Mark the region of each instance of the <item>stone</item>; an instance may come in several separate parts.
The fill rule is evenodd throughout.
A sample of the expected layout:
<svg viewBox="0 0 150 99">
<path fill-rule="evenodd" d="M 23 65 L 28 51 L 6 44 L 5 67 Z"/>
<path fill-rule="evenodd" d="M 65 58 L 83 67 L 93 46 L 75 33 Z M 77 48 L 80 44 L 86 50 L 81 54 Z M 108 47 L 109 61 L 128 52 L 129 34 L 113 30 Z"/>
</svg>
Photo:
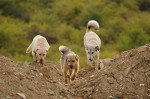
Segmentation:
<svg viewBox="0 0 150 99">
<path fill-rule="evenodd" d="M 54 95 L 55 94 L 52 90 L 48 89 L 48 94 L 50 95 Z"/>
<path fill-rule="evenodd" d="M 22 96 L 22 99 L 26 99 L 26 96 L 22 93 L 17 93 L 17 96 L 18 94 L 21 98 Z"/>
<path fill-rule="evenodd" d="M 5 84 L 4 80 L 0 79 L 0 84 Z"/>
<path fill-rule="evenodd" d="M 129 67 L 125 69 L 123 74 L 125 75 L 123 76 L 127 76 L 131 69 L 131 67 Z"/>
</svg>

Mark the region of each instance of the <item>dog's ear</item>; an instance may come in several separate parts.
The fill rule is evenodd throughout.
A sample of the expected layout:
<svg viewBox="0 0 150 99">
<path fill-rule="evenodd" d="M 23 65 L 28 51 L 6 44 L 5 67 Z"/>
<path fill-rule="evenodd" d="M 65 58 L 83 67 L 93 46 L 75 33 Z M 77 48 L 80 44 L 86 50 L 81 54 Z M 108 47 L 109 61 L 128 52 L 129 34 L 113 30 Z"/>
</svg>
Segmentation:
<svg viewBox="0 0 150 99">
<path fill-rule="evenodd" d="M 77 54 L 75 57 L 77 61 L 79 60 L 79 56 Z"/>
<path fill-rule="evenodd" d="M 46 49 L 46 54 L 48 51 L 48 49 Z"/>
<path fill-rule="evenodd" d="M 85 46 L 85 49 L 88 50 L 88 48 L 89 47 Z"/>
<path fill-rule="evenodd" d="M 40 49 L 36 49 L 35 52 L 36 52 Z"/>
<path fill-rule="evenodd" d="M 96 46 L 95 49 L 95 51 L 99 51 L 100 50 L 99 46 Z"/>
</svg>

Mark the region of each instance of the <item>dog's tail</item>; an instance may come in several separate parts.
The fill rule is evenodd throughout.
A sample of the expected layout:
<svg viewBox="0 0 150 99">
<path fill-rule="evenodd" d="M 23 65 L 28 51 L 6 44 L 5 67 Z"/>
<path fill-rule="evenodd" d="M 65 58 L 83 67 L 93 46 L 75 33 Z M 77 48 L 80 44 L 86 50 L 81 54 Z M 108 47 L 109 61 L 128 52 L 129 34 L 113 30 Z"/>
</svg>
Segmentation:
<svg viewBox="0 0 150 99">
<path fill-rule="evenodd" d="M 29 53 L 32 49 L 32 42 L 26 50 L 26 53 Z"/>
<path fill-rule="evenodd" d="M 99 30 L 99 26 L 100 27 L 98 22 L 94 20 L 90 20 L 87 25 L 86 33 L 87 32 L 91 31 L 92 28 L 96 29 L 94 30 Z"/>
<path fill-rule="evenodd" d="M 71 50 L 71 49 L 63 45 L 62 45 L 60 46 L 59 47 L 59 51 L 63 53 L 64 53 Z"/>
</svg>

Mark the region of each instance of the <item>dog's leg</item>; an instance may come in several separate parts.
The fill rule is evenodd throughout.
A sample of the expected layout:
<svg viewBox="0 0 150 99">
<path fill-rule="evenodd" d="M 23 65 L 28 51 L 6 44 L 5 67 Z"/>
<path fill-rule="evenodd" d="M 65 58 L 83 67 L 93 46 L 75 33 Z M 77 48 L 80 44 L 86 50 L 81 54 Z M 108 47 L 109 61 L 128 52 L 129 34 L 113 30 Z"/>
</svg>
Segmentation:
<svg viewBox="0 0 150 99">
<path fill-rule="evenodd" d="M 99 54 L 98 52 L 97 57 L 95 69 L 96 71 L 100 70 L 99 63 Z"/>
<path fill-rule="evenodd" d="M 91 61 L 89 61 L 88 53 L 86 53 L 87 55 L 87 65 L 91 65 L 89 66 L 93 67 L 93 65 Z"/>
<path fill-rule="evenodd" d="M 79 69 L 80 68 L 75 68 L 72 76 L 71 77 L 72 82 L 75 78 Z"/>
<path fill-rule="evenodd" d="M 93 58 L 92 65 L 93 66 L 95 67 L 96 65 L 96 63 L 94 59 Z M 97 60 L 96 59 L 96 61 L 97 61 Z"/>
<path fill-rule="evenodd" d="M 70 69 L 69 72 L 69 82 L 70 84 L 71 77 L 73 70 L 74 69 Z"/>
<path fill-rule="evenodd" d="M 93 67 L 93 61 L 86 60 L 88 61 L 88 65 L 90 65 L 90 67 Z"/>
<path fill-rule="evenodd" d="M 32 51 L 33 61 L 36 62 L 37 62 L 37 60 L 35 52 Z"/>
<path fill-rule="evenodd" d="M 88 56 L 87 54 L 87 65 L 89 65 L 89 61 Z"/>
<path fill-rule="evenodd" d="M 90 61 L 90 66 L 93 67 L 93 61 Z"/>
<path fill-rule="evenodd" d="M 67 78 L 68 80 L 67 73 L 67 69 L 64 68 L 63 74 L 64 76 L 65 84 L 67 84 L 68 83 Z"/>
</svg>

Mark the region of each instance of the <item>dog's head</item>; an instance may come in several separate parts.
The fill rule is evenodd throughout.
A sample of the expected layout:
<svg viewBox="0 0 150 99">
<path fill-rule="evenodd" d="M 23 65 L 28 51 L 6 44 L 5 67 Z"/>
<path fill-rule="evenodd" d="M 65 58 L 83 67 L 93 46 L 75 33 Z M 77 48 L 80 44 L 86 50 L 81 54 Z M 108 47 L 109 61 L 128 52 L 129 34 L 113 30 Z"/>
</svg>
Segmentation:
<svg viewBox="0 0 150 99">
<path fill-rule="evenodd" d="M 73 69 L 78 63 L 79 59 L 78 55 L 74 54 L 68 54 L 65 59 L 67 66 L 69 66 L 69 68 Z"/>
<path fill-rule="evenodd" d="M 36 54 L 41 64 L 43 64 L 43 61 L 47 54 L 48 50 L 44 49 L 36 49 Z"/>
<path fill-rule="evenodd" d="M 100 49 L 99 46 L 85 46 L 86 51 L 88 60 L 91 61 L 93 61 L 94 57 L 94 56 L 98 54 Z"/>
</svg>

